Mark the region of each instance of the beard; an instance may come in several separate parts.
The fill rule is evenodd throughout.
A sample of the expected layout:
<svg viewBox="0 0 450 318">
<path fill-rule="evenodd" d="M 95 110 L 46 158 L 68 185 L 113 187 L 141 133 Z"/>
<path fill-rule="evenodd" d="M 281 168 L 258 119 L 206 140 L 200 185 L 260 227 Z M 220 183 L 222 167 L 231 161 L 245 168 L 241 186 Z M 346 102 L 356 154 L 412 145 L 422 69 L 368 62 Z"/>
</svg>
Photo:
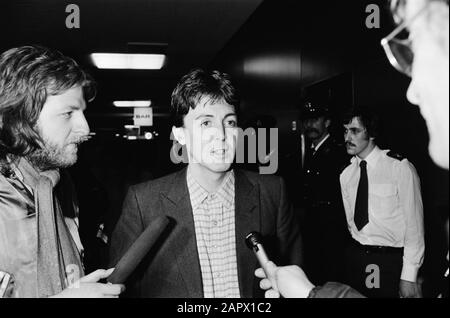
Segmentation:
<svg viewBox="0 0 450 318">
<path fill-rule="evenodd" d="M 71 143 L 61 146 L 52 143 L 48 140 L 44 140 L 44 144 L 41 148 L 36 150 L 30 154 L 26 157 L 34 167 L 38 168 L 41 171 L 50 170 L 69 167 L 76 163 L 78 158 L 77 153 L 78 147 L 78 143 Z"/>
</svg>

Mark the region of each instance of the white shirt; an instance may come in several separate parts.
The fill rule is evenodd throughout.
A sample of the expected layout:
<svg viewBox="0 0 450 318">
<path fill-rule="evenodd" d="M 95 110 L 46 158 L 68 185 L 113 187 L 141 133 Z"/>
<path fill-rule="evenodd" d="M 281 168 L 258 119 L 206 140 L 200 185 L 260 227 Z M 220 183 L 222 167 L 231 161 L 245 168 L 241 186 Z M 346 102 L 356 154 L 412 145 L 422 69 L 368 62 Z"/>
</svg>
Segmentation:
<svg viewBox="0 0 450 318">
<path fill-rule="evenodd" d="M 349 230 L 353 238 L 364 245 L 370 245 L 400 247 L 404 247 L 403 262 L 401 279 L 416 282 L 418 271 L 423 262 L 425 245 L 424 240 L 423 206 L 421 196 L 420 181 L 413 165 L 406 159 L 400 160 L 387 156 L 388 150 L 381 150 L 376 146 L 369 155 L 364 159 L 367 163 L 367 170 L 369 190 L 369 223 L 359 232 L 354 222 L 355 201 L 360 174 L 359 164 L 361 159 L 356 156 L 352 158 L 352 163 L 342 172 L 340 179 L 342 194 Z"/>
</svg>

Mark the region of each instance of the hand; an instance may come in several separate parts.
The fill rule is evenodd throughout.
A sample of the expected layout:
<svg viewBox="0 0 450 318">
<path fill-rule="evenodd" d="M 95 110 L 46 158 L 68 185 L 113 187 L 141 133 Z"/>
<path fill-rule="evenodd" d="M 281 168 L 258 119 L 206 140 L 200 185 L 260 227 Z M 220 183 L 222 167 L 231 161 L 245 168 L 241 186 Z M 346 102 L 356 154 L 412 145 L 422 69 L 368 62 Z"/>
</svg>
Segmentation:
<svg viewBox="0 0 450 318">
<path fill-rule="evenodd" d="M 121 293 L 125 290 L 125 286 L 121 284 L 113 284 L 109 283 L 105 284 L 101 283 L 98 283 L 99 280 L 107 278 L 115 270 L 112 268 L 107 270 L 101 269 L 95 271 L 81 278 L 60 293 L 52 297 L 59 298 L 118 298 Z"/>
<path fill-rule="evenodd" d="M 422 298 L 422 293 L 420 285 L 416 282 L 412 282 L 404 280 L 400 280 L 399 289 L 399 294 L 400 298 Z"/>
<path fill-rule="evenodd" d="M 268 262 L 266 266 L 269 276 L 272 277 L 275 282 L 277 291 L 272 288 L 273 284 L 271 282 L 266 276 L 262 268 L 258 268 L 255 272 L 256 277 L 263 278 L 260 283 L 261 289 L 266 290 L 265 297 L 268 298 L 277 298 L 281 295 L 286 298 L 307 298 L 311 290 L 315 287 L 308 279 L 303 270 L 299 267 L 294 265 L 281 267 L 277 267 L 273 262 Z"/>
</svg>

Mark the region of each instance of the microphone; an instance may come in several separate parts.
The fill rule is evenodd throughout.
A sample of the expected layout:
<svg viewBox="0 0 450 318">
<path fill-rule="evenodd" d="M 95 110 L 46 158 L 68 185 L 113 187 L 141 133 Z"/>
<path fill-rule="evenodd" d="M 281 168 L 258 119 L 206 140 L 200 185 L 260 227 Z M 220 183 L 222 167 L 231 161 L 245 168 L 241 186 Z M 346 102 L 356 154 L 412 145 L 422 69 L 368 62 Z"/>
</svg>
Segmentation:
<svg viewBox="0 0 450 318">
<path fill-rule="evenodd" d="M 160 216 L 152 222 L 136 240 L 122 257 L 116 265 L 112 274 L 107 278 L 107 282 L 115 284 L 123 284 L 129 276 L 136 268 L 149 251 L 165 229 L 169 223 L 169 219 L 165 216 Z"/>
<path fill-rule="evenodd" d="M 248 234 L 245 239 L 247 247 L 251 249 L 254 253 L 267 278 L 271 281 L 272 288 L 277 291 L 276 283 L 272 276 L 267 269 L 267 263 L 270 261 L 263 247 L 262 242 L 262 237 L 259 232 L 253 231 Z"/>
</svg>

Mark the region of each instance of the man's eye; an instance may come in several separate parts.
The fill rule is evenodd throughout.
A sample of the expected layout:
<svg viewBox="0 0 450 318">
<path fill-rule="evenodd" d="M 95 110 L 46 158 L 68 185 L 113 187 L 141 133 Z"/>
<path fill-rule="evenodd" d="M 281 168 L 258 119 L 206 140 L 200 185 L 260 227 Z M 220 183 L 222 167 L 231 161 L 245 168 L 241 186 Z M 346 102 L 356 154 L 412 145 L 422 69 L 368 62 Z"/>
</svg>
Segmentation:
<svg viewBox="0 0 450 318">
<path fill-rule="evenodd" d="M 230 127 L 236 127 L 237 124 L 235 120 L 230 120 L 228 121 L 227 122 L 227 126 Z"/>
<path fill-rule="evenodd" d="M 65 118 L 70 118 L 71 117 L 73 112 L 71 111 L 67 112 L 66 112 L 61 115 Z"/>
<path fill-rule="evenodd" d="M 210 127 L 211 125 L 211 121 L 203 121 L 201 124 L 201 126 L 206 127 Z"/>
</svg>

